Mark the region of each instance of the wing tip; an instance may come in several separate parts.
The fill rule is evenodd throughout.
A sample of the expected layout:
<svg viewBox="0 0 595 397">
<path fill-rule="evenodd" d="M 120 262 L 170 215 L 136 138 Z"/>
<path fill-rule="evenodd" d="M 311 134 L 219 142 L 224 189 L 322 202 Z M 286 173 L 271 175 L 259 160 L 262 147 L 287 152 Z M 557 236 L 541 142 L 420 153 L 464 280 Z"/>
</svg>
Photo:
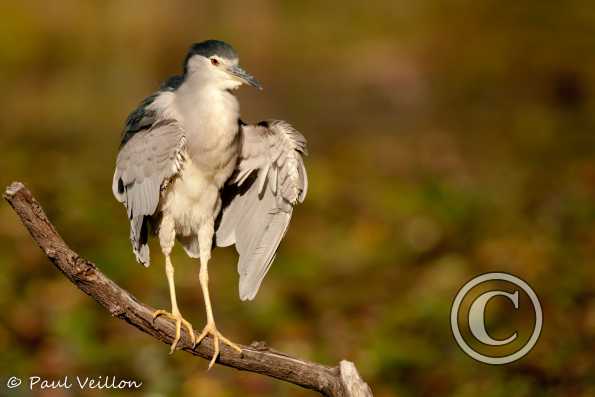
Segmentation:
<svg viewBox="0 0 595 397">
<path fill-rule="evenodd" d="M 246 301 L 252 301 L 255 297 L 256 294 L 249 295 L 247 294 L 243 294 L 245 295 L 240 294 L 240 300 L 245 302 Z"/>
<path fill-rule="evenodd" d="M 253 283 L 249 283 L 247 279 L 241 277 L 239 285 L 239 295 L 241 301 L 252 301 L 258 293 L 259 288 L 262 281 L 254 285 Z"/>
<path fill-rule="evenodd" d="M 148 245 L 145 244 L 141 246 L 139 250 L 134 249 L 134 252 L 137 262 L 141 264 L 147 269 L 150 265 L 150 256 L 149 249 Z"/>
</svg>

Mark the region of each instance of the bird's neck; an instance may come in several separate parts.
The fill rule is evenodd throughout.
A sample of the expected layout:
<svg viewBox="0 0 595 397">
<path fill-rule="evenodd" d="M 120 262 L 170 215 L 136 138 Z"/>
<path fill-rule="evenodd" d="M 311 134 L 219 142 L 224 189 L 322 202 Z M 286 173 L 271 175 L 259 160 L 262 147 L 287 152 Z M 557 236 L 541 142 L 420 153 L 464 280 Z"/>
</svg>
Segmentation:
<svg viewBox="0 0 595 397">
<path fill-rule="evenodd" d="M 200 145 L 209 148 L 221 143 L 233 140 L 237 132 L 237 121 L 239 117 L 239 104 L 235 96 L 226 90 L 212 85 L 203 84 L 199 81 L 191 80 L 184 83 L 176 93 L 175 104 L 185 129 L 190 146 Z"/>
<path fill-rule="evenodd" d="M 176 94 L 176 103 L 182 114 L 186 116 L 207 111 L 210 113 L 239 113 L 239 105 L 235 96 L 228 90 L 224 87 L 220 87 L 215 84 L 209 82 L 205 82 L 200 76 L 194 76 L 187 79 L 179 88 Z"/>
</svg>

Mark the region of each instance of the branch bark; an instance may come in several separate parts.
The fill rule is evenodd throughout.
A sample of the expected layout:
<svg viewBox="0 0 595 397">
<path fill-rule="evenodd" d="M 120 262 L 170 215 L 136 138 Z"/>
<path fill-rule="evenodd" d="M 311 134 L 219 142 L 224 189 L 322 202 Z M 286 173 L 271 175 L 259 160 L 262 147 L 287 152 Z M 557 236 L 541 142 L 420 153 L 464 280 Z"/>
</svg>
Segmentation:
<svg viewBox="0 0 595 397">
<path fill-rule="evenodd" d="M 47 217 L 41 206 L 26 187 L 21 182 L 15 182 L 6 189 L 4 197 L 15 211 L 35 241 L 57 268 L 76 286 L 94 299 L 110 313 L 158 340 L 169 345 L 173 340 L 175 333 L 174 323 L 159 317 L 153 325 L 152 314 L 155 309 L 141 302 L 102 273 L 95 264 L 85 259 L 69 248 Z M 242 346 L 242 355 L 223 344 L 217 362 L 229 367 L 261 374 L 316 391 L 325 396 L 338 397 L 372 397 L 371 389 L 360 377 L 354 364 L 344 360 L 336 367 L 330 367 L 296 358 L 269 348 L 263 342 L 256 342 L 249 346 Z M 181 349 L 191 354 L 210 360 L 213 353 L 213 339 L 209 336 L 193 349 L 188 336 L 182 327 Z"/>
</svg>

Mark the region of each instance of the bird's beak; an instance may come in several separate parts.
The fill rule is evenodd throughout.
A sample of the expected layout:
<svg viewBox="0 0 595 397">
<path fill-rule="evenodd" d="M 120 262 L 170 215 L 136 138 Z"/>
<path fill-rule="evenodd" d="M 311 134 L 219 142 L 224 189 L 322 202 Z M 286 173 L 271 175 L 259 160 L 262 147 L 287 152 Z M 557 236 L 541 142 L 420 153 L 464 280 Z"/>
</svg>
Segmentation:
<svg viewBox="0 0 595 397">
<path fill-rule="evenodd" d="M 232 65 L 227 68 L 227 72 L 237 78 L 241 81 L 254 87 L 262 91 L 262 85 L 251 75 L 239 66 L 237 65 Z"/>
</svg>

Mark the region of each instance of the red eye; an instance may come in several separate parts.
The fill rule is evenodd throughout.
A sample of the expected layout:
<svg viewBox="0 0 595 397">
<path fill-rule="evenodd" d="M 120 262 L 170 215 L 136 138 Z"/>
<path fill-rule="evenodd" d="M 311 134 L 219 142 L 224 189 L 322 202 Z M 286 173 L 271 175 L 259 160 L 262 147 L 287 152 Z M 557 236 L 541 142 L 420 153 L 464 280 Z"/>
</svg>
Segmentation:
<svg viewBox="0 0 595 397">
<path fill-rule="evenodd" d="M 211 58 L 211 62 L 214 66 L 218 66 L 219 65 L 219 61 L 215 58 Z"/>
</svg>

